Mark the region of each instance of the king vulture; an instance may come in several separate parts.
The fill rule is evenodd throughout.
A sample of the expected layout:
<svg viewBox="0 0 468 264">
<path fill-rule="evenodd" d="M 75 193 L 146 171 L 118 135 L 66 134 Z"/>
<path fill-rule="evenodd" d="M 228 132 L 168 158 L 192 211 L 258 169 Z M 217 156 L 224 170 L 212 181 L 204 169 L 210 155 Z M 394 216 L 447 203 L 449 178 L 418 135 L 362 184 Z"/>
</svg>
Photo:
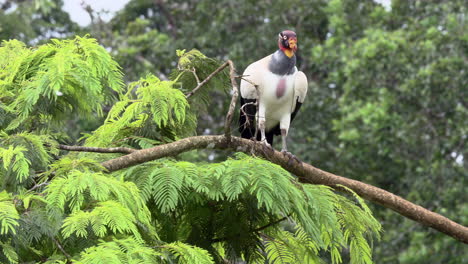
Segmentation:
<svg viewBox="0 0 468 264">
<path fill-rule="evenodd" d="M 305 99 L 308 85 L 306 75 L 297 69 L 296 65 L 297 37 L 295 32 L 287 30 L 279 33 L 278 40 L 279 49 L 274 53 L 249 65 L 245 70 L 243 74 L 240 86 L 241 96 L 241 104 L 239 124 L 239 128 L 242 138 L 253 139 L 261 140 L 266 146 L 270 146 L 273 142 L 273 135 L 281 135 L 282 141 L 282 152 L 291 157 L 295 157 L 287 151 L 287 145 L 286 140 L 291 122 L 295 117 Z M 257 127 L 260 132 L 257 132 Z"/>
</svg>

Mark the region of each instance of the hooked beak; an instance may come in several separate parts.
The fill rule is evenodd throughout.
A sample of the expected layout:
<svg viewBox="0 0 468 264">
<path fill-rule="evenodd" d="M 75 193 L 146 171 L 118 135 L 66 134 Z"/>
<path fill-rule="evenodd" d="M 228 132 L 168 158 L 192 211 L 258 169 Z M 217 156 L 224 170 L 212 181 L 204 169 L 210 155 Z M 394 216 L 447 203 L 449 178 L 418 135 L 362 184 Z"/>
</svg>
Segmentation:
<svg viewBox="0 0 468 264">
<path fill-rule="evenodd" d="M 297 51 L 297 40 L 295 39 L 290 39 L 289 42 L 289 48 L 293 50 L 293 51 Z"/>
</svg>

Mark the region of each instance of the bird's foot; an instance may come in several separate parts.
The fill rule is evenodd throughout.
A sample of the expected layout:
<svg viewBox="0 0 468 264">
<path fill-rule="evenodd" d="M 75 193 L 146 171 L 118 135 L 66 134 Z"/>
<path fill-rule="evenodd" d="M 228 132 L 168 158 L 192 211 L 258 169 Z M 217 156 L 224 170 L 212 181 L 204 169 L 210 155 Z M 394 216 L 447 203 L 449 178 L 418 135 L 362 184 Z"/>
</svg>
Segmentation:
<svg viewBox="0 0 468 264">
<path fill-rule="evenodd" d="M 266 141 L 268 140 L 262 140 L 261 142 L 263 150 L 265 153 L 272 152 L 273 150 L 272 146 Z"/>
<path fill-rule="evenodd" d="M 282 151 L 281 149 L 281 153 L 284 153 L 282 154 L 288 157 L 288 166 L 291 166 L 293 162 L 291 161 L 295 160 L 298 164 L 302 164 L 302 161 L 300 160 L 294 155 L 291 152 L 287 152 L 289 151 L 283 149 Z"/>
</svg>

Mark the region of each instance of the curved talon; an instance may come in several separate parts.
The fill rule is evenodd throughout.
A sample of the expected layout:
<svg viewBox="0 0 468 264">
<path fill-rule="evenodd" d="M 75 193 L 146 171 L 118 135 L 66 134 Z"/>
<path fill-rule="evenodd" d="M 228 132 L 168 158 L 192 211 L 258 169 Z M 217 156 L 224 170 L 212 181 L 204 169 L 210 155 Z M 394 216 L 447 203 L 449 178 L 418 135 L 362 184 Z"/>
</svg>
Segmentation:
<svg viewBox="0 0 468 264">
<path fill-rule="evenodd" d="M 267 147 L 271 148 L 272 146 L 266 141 L 268 140 L 262 140 L 261 143 Z"/>
<path fill-rule="evenodd" d="M 265 140 L 261 141 L 260 141 L 263 147 L 263 151 L 266 153 L 268 152 L 272 152 L 273 150 L 272 146 Z"/>
</svg>

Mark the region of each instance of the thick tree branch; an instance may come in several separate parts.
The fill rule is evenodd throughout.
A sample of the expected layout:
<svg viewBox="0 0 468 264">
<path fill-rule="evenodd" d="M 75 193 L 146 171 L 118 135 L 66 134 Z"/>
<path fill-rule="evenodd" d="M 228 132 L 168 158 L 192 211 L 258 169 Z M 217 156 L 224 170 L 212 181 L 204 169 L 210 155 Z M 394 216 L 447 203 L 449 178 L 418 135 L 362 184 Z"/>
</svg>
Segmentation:
<svg viewBox="0 0 468 264">
<path fill-rule="evenodd" d="M 232 136 L 230 141 L 223 135 L 218 136 L 199 136 L 186 138 L 175 142 L 146 149 L 135 151 L 130 154 L 101 163 L 110 172 L 126 168 L 149 161 L 169 156 L 174 156 L 184 152 L 196 149 L 230 149 L 235 151 L 239 151 L 260 156 L 282 167 L 293 174 L 299 177 L 300 182 L 304 183 L 325 185 L 330 186 L 338 190 L 346 192 L 340 185 L 350 188 L 364 199 L 377 203 L 421 224 L 431 227 L 437 230 L 465 243 L 468 243 L 468 228 L 464 226 L 454 222 L 447 218 L 408 201 L 396 195 L 384 190 L 361 182 L 336 175 L 319 169 L 307 163 L 298 163 L 288 164 L 289 158 L 281 153 L 272 149 L 265 149 L 261 143 Z"/>
</svg>

